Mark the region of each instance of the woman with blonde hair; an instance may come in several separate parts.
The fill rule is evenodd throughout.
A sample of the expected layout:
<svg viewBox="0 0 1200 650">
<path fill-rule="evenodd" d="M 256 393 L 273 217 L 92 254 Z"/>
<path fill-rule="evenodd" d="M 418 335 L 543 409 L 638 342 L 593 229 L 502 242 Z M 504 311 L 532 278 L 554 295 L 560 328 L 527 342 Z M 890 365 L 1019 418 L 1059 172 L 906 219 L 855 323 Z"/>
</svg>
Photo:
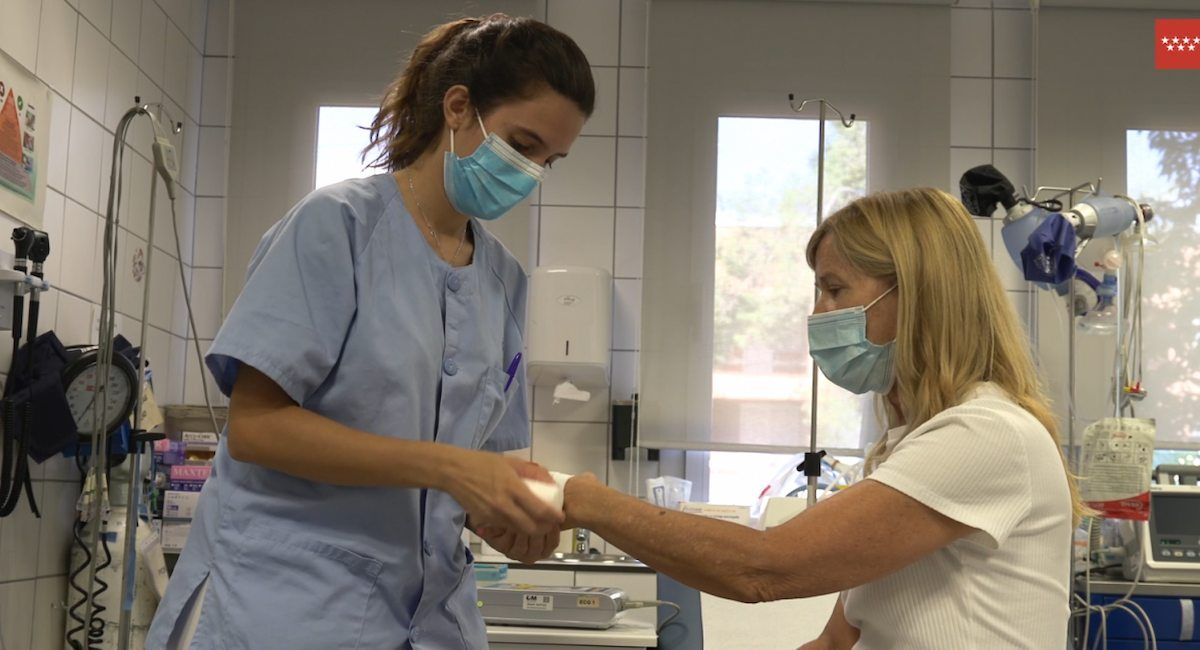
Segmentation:
<svg viewBox="0 0 1200 650">
<path fill-rule="evenodd" d="M 874 194 L 855 201 L 823 221 L 810 239 L 806 253 L 821 292 L 808 325 L 810 353 L 828 380 L 853 392 L 883 395 L 889 431 L 868 453 L 866 479 L 767 531 L 661 509 L 606 488 L 590 476 L 575 477 L 565 486 L 567 523 L 588 528 L 653 567 L 699 590 L 748 603 L 843 592 L 824 631 L 804 648 L 1065 648 L 1068 617 L 1069 540 L 1074 520 L 1083 510 L 1062 454 L 1055 421 L 1039 382 L 1026 338 L 971 217 L 954 197 L 932 188 Z"/>
</svg>

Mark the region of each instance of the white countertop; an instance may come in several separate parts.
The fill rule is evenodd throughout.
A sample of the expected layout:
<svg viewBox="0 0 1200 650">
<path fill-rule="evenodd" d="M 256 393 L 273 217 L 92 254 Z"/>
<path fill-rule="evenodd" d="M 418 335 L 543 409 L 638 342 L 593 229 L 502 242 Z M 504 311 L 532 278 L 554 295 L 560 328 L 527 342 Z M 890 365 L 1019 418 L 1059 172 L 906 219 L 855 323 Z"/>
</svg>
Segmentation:
<svg viewBox="0 0 1200 650">
<path fill-rule="evenodd" d="M 652 624 L 633 620 L 619 622 L 610 628 L 603 630 L 493 625 L 487 626 L 487 636 L 489 643 L 511 643 L 548 644 L 642 648 L 655 647 L 658 642 L 656 630 Z"/>
</svg>

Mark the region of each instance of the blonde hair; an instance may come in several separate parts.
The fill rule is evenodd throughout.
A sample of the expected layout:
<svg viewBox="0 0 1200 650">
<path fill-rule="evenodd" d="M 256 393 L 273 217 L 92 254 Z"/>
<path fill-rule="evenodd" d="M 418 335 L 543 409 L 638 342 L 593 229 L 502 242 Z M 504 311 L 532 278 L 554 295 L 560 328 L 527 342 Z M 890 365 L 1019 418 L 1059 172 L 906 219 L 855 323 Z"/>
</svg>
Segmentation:
<svg viewBox="0 0 1200 650">
<path fill-rule="evenodd" d="M 808 264 L 814 266 L 818 245 L 831 234 L 837 251 L 855 268 L 867 276 L 886 279 L 900 285 L 894 368 L 900 403 L 910 431 L 943 410 L 959 404 L 982 382 L 992 382 L 1004 390 L 1016 404 L 1034 416 L 1048 431 L 1060 453 L 1068 483 L 1076 523 L 1089 512 L 1080 499 L 1077 484 L 1062 455 L 1059 429 L 1030 352 L 1030 345 L 1002 285 L 976 226 L 960 202 L 943 191 L 927 188 L 878 193 L 858 199 L 827 218 L 812 235 L 807 248 Z M 868 453 L 867 472 L 887 458 L 886 436 Z"/>
</svg>

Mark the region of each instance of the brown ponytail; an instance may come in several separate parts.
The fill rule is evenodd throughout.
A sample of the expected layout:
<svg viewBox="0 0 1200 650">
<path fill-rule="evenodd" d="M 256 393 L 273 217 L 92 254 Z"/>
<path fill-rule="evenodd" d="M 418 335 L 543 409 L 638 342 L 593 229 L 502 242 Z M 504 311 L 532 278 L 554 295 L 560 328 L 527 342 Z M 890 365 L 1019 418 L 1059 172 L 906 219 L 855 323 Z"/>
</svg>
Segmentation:
<svg viewBox="0 0 1200 650">
<path fill-rule="evenodd" d="M 465 18 L 438 26 L 428 33 L 414 49 L 407 65 L 385 91 L 379 110 L 370 127 L 370 144 L 364 152 L 376 154 L 370 165 L 392 171 L 408 166 L 437 143 L 444 124 L 442 101 L 447 90 L 454 85 L 465 85 L 469 90 L 472 103 L 482 116 L 507 99 L 528 98 L 546 86 L 571 100 L 589 117 L 593 111 L 595 90 L 589 63 L 575 42 L 560 31 L 533 19 L 496 14 L 483 19 Z"/>
</svg>

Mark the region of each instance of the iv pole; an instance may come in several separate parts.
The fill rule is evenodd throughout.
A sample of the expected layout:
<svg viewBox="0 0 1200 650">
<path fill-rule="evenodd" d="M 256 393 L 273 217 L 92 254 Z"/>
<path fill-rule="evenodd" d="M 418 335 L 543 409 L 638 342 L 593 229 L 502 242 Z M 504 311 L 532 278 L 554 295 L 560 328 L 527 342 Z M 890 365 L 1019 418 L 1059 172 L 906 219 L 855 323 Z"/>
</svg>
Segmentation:
<svg viewBox="0 0 1200 650">
<path fill-rule="evenodd" d="M 823 200 L 825 161 L 826 117 L 827 108 L 835 112 L 844 128 L 850 128 L 855 120 L 855 114 L 851 113 L 848 119 L 835 107 L 823 98 L 804 100 L 797 105 L 793 94 L 789 93 L 788 98 L 791 109 L 797 113 L 802 112 L 809 103 L 819 103 L 819 124 L 818 165 L 816 206 L 816 224 L 820 226 L 823 216 Z M 819 372 L 813 372 L 812 378 L 810 418 L 810 451 L 805 453 L 804 463 L 797 469 L 802 469 L 807 479 L 807 507 L 816 504 L 818 479 L 821 473 L 821 460 L 826 452 L 817 450 L 817 413 Z"/>
</svg>

